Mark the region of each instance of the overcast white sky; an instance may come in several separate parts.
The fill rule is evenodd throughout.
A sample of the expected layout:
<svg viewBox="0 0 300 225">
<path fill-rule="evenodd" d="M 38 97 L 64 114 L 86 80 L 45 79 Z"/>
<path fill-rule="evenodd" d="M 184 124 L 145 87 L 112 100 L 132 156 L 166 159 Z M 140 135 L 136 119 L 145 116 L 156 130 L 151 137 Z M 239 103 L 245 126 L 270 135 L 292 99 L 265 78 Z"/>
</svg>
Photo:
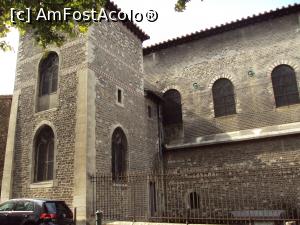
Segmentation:
<svg viewBox="0 0 300 225">
<path fill-rule="evenodd" d="M 182 13 L 174 12 L 174 5 L 176 0 L 114 0 L 115 3 L 126 12 L 133 10 L 137 12 L 146 12 L 151 9 L 157 11 L 159 16 L 158 20 L 154 23 L 144 22 L 138 24 L 151 38 L 150 40 L 145 42 L 143 46 L 146 46 L 190 33 L 218 25 L 238 19 L 267 11 L 291 4 L 300 3 L 300 0 L 202 0 L 192 0 L 187 6 L 187 10 Z M 6 53 L 0 52 L 0 94 L 12 94 L 14 82 L 18 43 L 18 31 L 14 31 L 9 34 L 7 39 L 14 47 L 14 51 Z"/>
</svg>

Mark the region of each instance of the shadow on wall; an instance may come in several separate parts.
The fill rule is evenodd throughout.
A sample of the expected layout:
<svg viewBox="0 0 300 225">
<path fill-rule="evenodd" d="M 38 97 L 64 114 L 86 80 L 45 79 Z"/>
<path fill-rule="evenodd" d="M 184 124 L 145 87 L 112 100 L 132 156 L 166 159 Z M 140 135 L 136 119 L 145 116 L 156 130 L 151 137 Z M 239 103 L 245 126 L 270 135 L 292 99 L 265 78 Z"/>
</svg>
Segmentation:
<svg viewBox="0 0 300 225">
<path fill-rule="evenodd" d="M 174 150 L 165 152 L 167 167 L 170 172 L 175 170 L 179 173 L 189 173 L 195 171 L 200 171 L 229 170 L 244 172 L 248 169 L 256 169 L 259 173 L 260 169 L 265 169 L 278 168 L 276 173 L 280 174 L 282 168 L 299 168 L 300 164 L 300 156 L 299 152 L 300 148 L 300 134 L 294 135 L 256 140 L 252 140 L 240 142 L 214 145 L 185 149 L 184 151 L 180 150 Z"/>
<path fill-rule="evenodd" d="M 230 140 L 230 136 L 226 134 L 226 131 L 218 127 L 211 121 L 209 121 L 202 117 L 192 112 L 188 112 L 184 120 L 180 123 L 164 126 L 165 138 L 165 144 L 172 145 L 176 144 L 191 143 L 198 143 L 196 142 L 215 140 L 217 139 L 216 134 L 220 138 Z"/>
<path fill-rule="evenodd" d="M 188 115 L 185 120 L 183 125 L 184 131 L 184 143 L 195 143 L 201 141 L 205 141 L 216 140 L 216 136 L 217 134 L 220 139 L 220 137 L 223 139 L 230 140 L 230 136 L 225 133 L 228 132 L 218 127 L 217 126 L 216 124 L 212 122 L 213 120 L 208 121 L 208 120 L 198 115 L 193 112 L 190 111 L 186 113 Z M 199 140 L 199 137 L 201 137 L 201 140 Z"/>
<path fill-rule="evenodd" d="M 183 119 L 181 95 L 178 91 L 174 89 L 170 89 L 164 93 L 163 97 L 164 101 L 162 106 L 163 110 L 162 115 L 163 113 L 164 138 L 165 144 L 179 144 L 192 142 L 196 142 L 198 137 L 205 136 L 209 139 L 213 140 L 215 138 L 214 134 L 224 133 L 225 131 L 218 128 L 213 123 L 208 121 L 191 111 L 186 111 Z M 222 138 L 229 138 L 223 135 Z"/>
</svg>

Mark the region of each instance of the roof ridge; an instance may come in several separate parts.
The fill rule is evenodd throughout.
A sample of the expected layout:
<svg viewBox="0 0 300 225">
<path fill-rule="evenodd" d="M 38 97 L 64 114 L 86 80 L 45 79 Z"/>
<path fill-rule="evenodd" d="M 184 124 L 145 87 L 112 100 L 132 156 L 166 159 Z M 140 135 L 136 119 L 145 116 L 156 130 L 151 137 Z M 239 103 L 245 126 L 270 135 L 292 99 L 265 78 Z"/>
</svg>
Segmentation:
<svg viewBox="0 0 300 225">
<path fill-rule="evenodd" d="M 123 20 L 121 21 L 123 25 L 124 25 L 132 32 L 142 41 L 144 41 L 150 38 L 137 24 L 132 21 L 128 19 L 127 20 Z M 106 4 L 105 8 L 109 10 L 113 10 L 117 12 L 119 12 L 123 10 L 116 5 L 112 0 L 108 0 Z"/>
<path fill-rule="evenodd" d="M 242 27 L 259 22 L 265 20 L 269 18 L 282 16 L 290 14 L 295 12 L 300 11 L 300 3 L 293 3 L 295 4 L 290 4 L 286 6 L 282 6 L 281 8 L 272 9 L 268 11 L 261 12 L 257 14 L 253 14 L 252 16 L 243 17 L 239 19 L 234 20 L 230 22 L 223 23 L 218 25 L 202 29 L 198 31 L 193 32 L 176 37 L 163 41 L 157 43 L 143 48 L 144 56 L 158 50 L 164 49 L 173 46 L 181 44 L 190 41 L 197 40 L 204 37 L 212 36 L 212 35 L 224 32 Z"/>
</svg>

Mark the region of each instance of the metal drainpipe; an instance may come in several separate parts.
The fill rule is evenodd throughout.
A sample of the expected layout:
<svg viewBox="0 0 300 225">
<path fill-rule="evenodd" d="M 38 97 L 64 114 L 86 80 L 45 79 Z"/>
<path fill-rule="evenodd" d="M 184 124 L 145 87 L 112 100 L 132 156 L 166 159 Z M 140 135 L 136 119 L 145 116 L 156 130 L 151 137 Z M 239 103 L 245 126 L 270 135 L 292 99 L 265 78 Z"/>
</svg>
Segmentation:
<svg viewBox="0 0 300 225">
<path fill-rule="evenodd" d="M 162 108 L 162 104 L 160 104 L 160 101 L 157 101 L 157 121 L 158 131 L 159 149 L 159 161 L 160 166 L 159 171 L 160 169 L 159 173 L 164 174 L 164 166 L 163 151 L 164 133 L 162 118 L 161 113 Z"/>
</svg>

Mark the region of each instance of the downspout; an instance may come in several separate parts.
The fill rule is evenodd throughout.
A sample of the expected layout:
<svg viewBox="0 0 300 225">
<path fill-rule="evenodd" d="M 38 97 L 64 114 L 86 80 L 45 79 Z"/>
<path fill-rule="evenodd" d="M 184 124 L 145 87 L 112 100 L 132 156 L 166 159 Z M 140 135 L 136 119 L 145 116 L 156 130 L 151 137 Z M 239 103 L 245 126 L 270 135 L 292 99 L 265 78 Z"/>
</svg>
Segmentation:
<svg viewBox="0 0 300 225">
<path fill-rule="evenodd" d="M 163 151 L 164 133 L 162 124 L 161 111 L 161 106 L 160 101 L 157 101 L 157 118 L 158 136 L 158 143 L 159 157 L 160 171 L 163 175 L 164 173 L 164 164 Z"/>
</svg>

